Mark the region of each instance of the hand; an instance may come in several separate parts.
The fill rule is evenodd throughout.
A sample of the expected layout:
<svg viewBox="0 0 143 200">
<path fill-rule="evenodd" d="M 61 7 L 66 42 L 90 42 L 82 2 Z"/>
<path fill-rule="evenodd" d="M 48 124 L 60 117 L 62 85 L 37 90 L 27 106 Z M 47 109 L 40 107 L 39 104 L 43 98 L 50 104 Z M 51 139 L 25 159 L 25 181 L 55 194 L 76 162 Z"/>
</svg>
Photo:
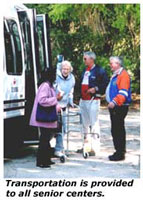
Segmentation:
<svg viewBox="0 0 143 200">
<path fill-rule="evenodd" d="M 60 101 L 63 97 L 64 96 L 61 96 L 60 92 L 59 92 L 56 97 L 58 98 L 56 99 Z"/>
<path fill-rule="evenodd" d="M 68 107 L 74 108 L 74 104 L 72 103 L 67 104 L 70 106 Z"/>
<path fill-rule="evenodd" d="M 89 94 L 95 94 L 96 93 L 96 89 L 94 88 L 90 88 L 87 90 L 87 94 L 91 93 Z"/>
<path fill-rule="evenodd" d="M 108 108 L 113 109 L 115 106 L 116 105 L 112 102 L 111 101 L 108 105 Z"/>
<path fill-rule="evenodd" d="M 57 111 L 60 112 L 61 110 L 61 108 L 59 104 L 57 104 L 56 108 L 57 106 Z"/>
</svg>

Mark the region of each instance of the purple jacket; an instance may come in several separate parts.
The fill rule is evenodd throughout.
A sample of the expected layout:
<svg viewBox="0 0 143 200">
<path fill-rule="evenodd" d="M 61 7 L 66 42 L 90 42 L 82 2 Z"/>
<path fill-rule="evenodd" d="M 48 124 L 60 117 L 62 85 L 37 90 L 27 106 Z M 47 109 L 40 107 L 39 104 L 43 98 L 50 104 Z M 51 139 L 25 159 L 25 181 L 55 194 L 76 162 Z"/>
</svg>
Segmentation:
<svg viewBox="0 0 143 200">
<path fill-rule="evenodd" d="M 50 106 L 57 105 L 58 102 L 57 101 L 56 94 L 53 88 L 50 87 L 49 82 L 45 82 L 43 83 L 39 86 L 38 91 L 36 95 L 33 107 L 32 114 L 31 112 L 30 125 L 32 126 L 48 128 L 57 128 L 57 122 L 40 122 L 36 121 L 36 112 L 38 103 L 43 106 L 47 107 Z"/>
</svg>

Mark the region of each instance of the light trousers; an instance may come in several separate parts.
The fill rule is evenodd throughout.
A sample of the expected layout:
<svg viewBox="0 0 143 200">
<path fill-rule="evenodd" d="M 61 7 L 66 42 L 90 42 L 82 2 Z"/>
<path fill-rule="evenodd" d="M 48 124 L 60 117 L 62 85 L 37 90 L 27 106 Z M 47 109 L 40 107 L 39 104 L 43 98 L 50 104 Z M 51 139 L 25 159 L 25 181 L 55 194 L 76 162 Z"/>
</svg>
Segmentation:
<svg viewBox="0 0 143 200">
<path fill-rule="evenodd" d="M 100 103 L 100 99 L 96 100 L 82 100 L 81 98 L 80 103 L 80 107 L 82 122 L 82 133 L 83 133 L 85 138 L 89 139 L 92 143 L 92 146 L 95 151 L 99 151 L 100 141 L 100 132 L 99 119 Z"/>
</svg>

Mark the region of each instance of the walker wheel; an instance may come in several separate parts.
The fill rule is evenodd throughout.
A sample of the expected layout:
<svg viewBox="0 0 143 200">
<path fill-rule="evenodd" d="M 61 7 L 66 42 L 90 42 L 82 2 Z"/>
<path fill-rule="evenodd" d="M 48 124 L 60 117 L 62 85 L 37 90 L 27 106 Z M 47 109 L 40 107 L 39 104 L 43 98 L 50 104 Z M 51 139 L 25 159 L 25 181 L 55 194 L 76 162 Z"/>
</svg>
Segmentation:
<svg viewBox="0 0 143 200">
<path fill-rule="evenodd" d="M 61 156 L 60 159 L 61 163 L 65 163 L 65 159 L 66 161 L 65 156 Z"/>
<path fill-rule="evenodd" d="M 83 156 L 86 160 L 89 156 L 89 153 L 85 152 L 84 154 L 83 152 Z"/>
</svg>

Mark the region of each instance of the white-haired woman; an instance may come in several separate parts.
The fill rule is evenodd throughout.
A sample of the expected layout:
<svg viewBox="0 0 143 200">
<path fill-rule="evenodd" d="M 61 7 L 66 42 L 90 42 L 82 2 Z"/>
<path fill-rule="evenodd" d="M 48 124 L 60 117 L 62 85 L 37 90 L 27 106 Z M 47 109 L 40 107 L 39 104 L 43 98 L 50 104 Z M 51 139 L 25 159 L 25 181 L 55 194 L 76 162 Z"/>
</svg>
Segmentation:
<svg viewBox="0 0 143 200">
<path fill-rule="evenodd" d="M 59 157 L 63 155 L 64 145 L 63 146 L 63 141 L 64 135 L 66 131 L 66 109 L 68 105 L 73 106 L 73 95 L 75 83 L 75 79 L 73 74 L 72 73 L 73 69 L 71 64 L 69 61 L 65 60 L 66 61 L 62 61 L 61 65 L 61 69 L 60 70 L 57 74 L 56 83 L 56 92 L 58 96 L 58 99 L 60 99 L 58 102 L 61 108 L 63 113 L 62 117 L 63 133 L 61 129 L 56 138 L 55 155 Z"/>
</svg>

